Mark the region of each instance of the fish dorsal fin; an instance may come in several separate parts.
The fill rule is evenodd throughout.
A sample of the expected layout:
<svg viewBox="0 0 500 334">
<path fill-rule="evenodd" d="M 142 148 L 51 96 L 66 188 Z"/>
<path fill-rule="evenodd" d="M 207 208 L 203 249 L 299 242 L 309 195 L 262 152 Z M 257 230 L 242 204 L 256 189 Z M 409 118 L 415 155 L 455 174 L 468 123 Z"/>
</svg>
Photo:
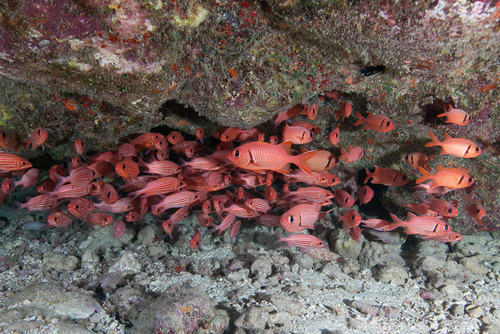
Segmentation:
<svg viewBox="0 0 500 334">
<path fill-rule="evenodd" d="M 289 155 L 291 155 L 291 148 L 292 142 L 290 141 L 286 141 L 278 145 Z"/>
<path fill-rule="evenodd" d="M 368 117 L 372 117 L 373 115 L 370 111 L 368 114 Z"/>
<path fill-rule="evenodd" d="M 452 139 L 454 139 L 449 135 L 447 134 L 449 133 L 445 133 L 445 140 Z"/>
<path fill-rule="evenodd" d="M 353 147 L 350 145 L 348 145 L 348 147 L 349 151 L 353 150 Z"/>
<path fill-rule="evenodd" d="M 440 165 L 439 165 L 436 170 L 436 172 L 438 172 L 444 170 L 444 168 Z"/>
<path fill-rule="evenodd" d="M 416 216 L 416 215 L 410 212 L 407 213 L 407 219 L 406 217 L 407 221 L 408 221 L 418 216 Z"/>
</svg>

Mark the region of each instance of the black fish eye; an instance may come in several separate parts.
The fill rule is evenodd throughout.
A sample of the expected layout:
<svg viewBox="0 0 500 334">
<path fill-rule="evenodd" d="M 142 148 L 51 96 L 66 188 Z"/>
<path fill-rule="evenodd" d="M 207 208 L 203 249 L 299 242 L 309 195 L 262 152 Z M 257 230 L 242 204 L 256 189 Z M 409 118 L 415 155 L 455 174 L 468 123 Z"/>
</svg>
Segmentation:
<svg viewBox="0 0 500 334">
<path fill-rule="evenodd" d="M 123 166 L 122 164 L 122 169 L 125 169 L 126 167 L 125 163 Z"/>
<path fill-rule="evenodd" d="M 23 160 L 22 165 L 26 165 L 26 162 L 24 161 Z"/>
<path fill-rule="evenodd" d="M 310 138 L 314 137 L 313 136 L 312 132 L 309 133 Z"/>
<path fill-rule="evenodd" d="M 234 153 L 235 158 L 236 157 L 239 157 L 240 155 L 239 149 L 238 151 L 237 149 Z"/>
<path fill-rule="evenodd" d="M 391 123 L 390 121 L 387 121 L 386 126 L 389 127 Z"/>
<path fill-rule="evenodd" d="M 476 147 L 475 151 L 478 152 L 479 152 L 479 147 Z"/>
<path fill-rule="evenodd" d="M 56 221 L 57 221 L 57 217 L 54 217 L 53 220 Z"/>
<path fill-rule="evenodd" d="M 79 206 L 77 205 L 75 205 L 75 209 L 79 209 Z"/>
<path fill-rule="evenodd" d="M 404 174 L 402 178 L 403 180 L 404 182 L 406 180 L 406 176 Z"/>
<path fill-rule="evenodd" d="M 346 198 L 344 199 L 345 203 L 348 203 L 348 198 Z"/>
<path fill-rule="evenodd" d="M 294 218 L 293 215 L 290 215 L 289 218 L 289 222 L 292 223 L 294 222 Z"/>
<path fill-rule="evenodd" d="M 477 211 L 476 209 L 476 213 L 479 214 L 480 212 L 479 208 Z"/>
<path fill-rule="evenodd" d="M 471 177 L 468 178 L 468 183 L 472 183 L 473 182 L 473 178 Z"/>
<path fill-rule="evenodd" d="M 365 194 L 366 196 L 367 190 L 366 188 L 363 192 L 363 194 Z"/>
<path fill-rule="evenodd" d="M 323 243 L 322 242 L 318 242 L 318 245 L 323 245 Z"/>
<path fill-rule="evenodd" d="M 161 138 L 159 136 L 159 135 L 155 135 L 155 139 Z"/>
<path fill-rule="evenodd" d="M 353 215 L 351 218 L 352 222 L 353 221 L 355 220 L 355 216 Z"/>
<path fill-rule="evenodd" d="M 198 197 L 198 195 L 194 195 L 194 198 L 197 199 Z"/>
<path fill-rule="evenodd" d="M 444 228 L 445 231 L 448 231 L 449 229 L 449 225 L 445 225 Z"/>
<path fill-rule="evenodd" d="M 452 213 L 452 211 L 450 207 L 448 210 L 448 213 Z"/>
</svg>

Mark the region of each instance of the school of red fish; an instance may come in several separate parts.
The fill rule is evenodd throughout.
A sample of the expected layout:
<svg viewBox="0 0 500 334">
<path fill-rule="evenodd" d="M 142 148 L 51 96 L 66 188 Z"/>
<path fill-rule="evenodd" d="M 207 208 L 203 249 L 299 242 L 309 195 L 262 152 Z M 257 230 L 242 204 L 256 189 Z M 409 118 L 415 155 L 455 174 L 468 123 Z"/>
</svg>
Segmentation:
<svg viewBox="0 0 500 334">
<path fill-rule="evenodd" d="M 109 225 L 121 217 L 114 225 L 112 233 L 115 238 L 121 238 L 126 231 L 126 222 L 130 224 L 141 220 L 147 212 L 162 218 L 162 228 L 171 239 L 174 227 L 196 209 L 199 226 L 212 228 L 207 233 L 230 231 L 231 242 L 241 229 L 241 220 L 251 220 L 270 227 L 280 227 L 290 234 L 286 237 L 277 234 L 278 241 L 304 250 L 327 246 L 324 241 L 308 233 L 297 233 L 306 230 L 313 230 L 319 220 L 330 226 L 327 216 L 333 209 L 322 211 L 323 206 L 336 205 L 343 231 L 359 242 L 363 226 L 367 231 L 389 232 L 403 226 L 405 234 L 418 234 L 422 239 L 449 242 L 461 240 L 462 236 L 443 220 L 457 216 L 458 208 L 444 200 L 434 197 L 456 189 L 470 186 L 475 181 L 464 168 L 439 168 L 432 174 L 427 162 L 433 157 L 420 152 L 409 153 L 404 160 L 423 175 L 416 180 L 417 187 L 425 190 L 418 203 L 404 203 L 409 211 L 406 222 L 391 214 L 393 222 L 373 218 L 363 219 L 359 212 L 351 208 L 357 200 L 361 206 L 367 203 L 375 196 L 373 190 L 367 185 L 359 186 L 358 191 L 352 195 L 345 190 L 332 187 L 341 185 L 341 180 L 331 171 L 340 162 L 351 163 L 363 158 L 365 151 L 359 146 L 341 150 L 341 156 L 337 157 L 327 150 L 308 151 L 299 146 L 294 150 L 291 146 L 310 143 L 321 130 L 309 122 L 291 122 L 297 115 L 306 115 L 311 121 L 316 118 L 318 107 L 316 103 L 311 105 L 298 105 L 281 113 L 275 120 L 275 128 L 284 122 L 281 144 L 277 135 L 268 136 L 262 130 L 221 127 L 213 134 L 220 142 L 215 149 L 204 147 L 204 131 L 201 127 L 195 130 L 197 140 L 187 141 L 179 131 L 173 131 L 166 136 L 159 133 L 145 133 L 113 150 L 86 157 L 84 142 L 80 139 L 74 142 L 74 158 L 66 165 L 54 165 L 49 171 L 48 176 L 39 182 L 41 170 L 36 168 L 27 160 L 14 153 L 22 149 L 42 149 L 49 136 L 47 131 L 39 127 L 32 131 L 29 139 L 21 140 L 21 135 L 1 132 L 0 145 L 5 151 L 0 153 L 1 202 L 19 186 L 23 189 L 36 186 L 39 195 L 26 199 L 26 203 L 16 203 L 18 210 L 47 211 L 47 227 L 56 228 L 66 227 L 75 220 L 101 227 Z M 470 140 L 446 136 L 442 142 L 429 131 L 430 141 L 425 147 L 441 146 L 441 154 L 448 154 L 461 158 L 474 158 L 481 154 L 481 149 Z M 375 171 L 366 170 L 367 176 L 364 181 L 394 187 L 404 186 L 409 182 L 408 177 L 396 169 L 375 167 Z M 356 112 L 358 120 L 354 126 L 364 124 L 364 129 L 379 132 L 388 132 L 394 129 L 395 123 L 383 114 L 363 116 Z M 336 119 L 342 122 L 351 115 L 353 105 L 348 101 L 340 101 L 340 92 L 332 90 L 319 98 L 339 101 L 340 110 L 335 111 Z M 446 122 L 462 126 L 470 123 L 470 116 L 464 111 L 446 105 L 445 112 L 437 117 L 447 117 Z M 468 203 L 467 212 L 480 222 L 486 211 L 477 203 Z M 341 137 L 339 125 L 327 136 L 331 145 L 337 146 Z M 198 248 L 202 241 L 200 230 L 196 227 L 190 243 L 192 248 Z"/>
</svg>

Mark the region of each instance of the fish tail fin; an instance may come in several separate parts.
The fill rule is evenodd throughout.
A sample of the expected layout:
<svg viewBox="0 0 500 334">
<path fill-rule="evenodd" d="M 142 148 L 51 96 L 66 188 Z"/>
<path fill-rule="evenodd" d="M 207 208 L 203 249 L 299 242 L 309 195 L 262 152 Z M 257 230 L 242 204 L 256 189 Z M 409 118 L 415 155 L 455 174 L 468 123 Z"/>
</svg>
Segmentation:
<svg viewBox="0 0 500 334">
<path fill-rule="evenodd" d="M 16 214 L 17 213 L 19 213 L 25 206 L 21 203 L 17 201 L 14 201 L 14 203 L 17 208 Z"/>
<path fill-rule="evenodd" d="M 415 181 L 416 183 L 417 184 L 418 184 L 430 178 L 432 174 L 431 174 L 423 168 L 419 166 L 418 168 L 419 172 L 423 174 L 422 176 Z"/>
<path fill-rule="evenodd" d="M 448 116 L 447 113 L 447 112 L 443 113 L 437 115 L 438 118 Z"/>
<path fill-rule="evenodd" d="M 348 157 L 346 156 L 348 155 L 346 151 L 342 148 L 340 149 L 341 151 L 341 156 L 339 157 L 339 161 Z"/>
<path fill-rule="evenodd" d="M 62 176 L 56 173 L 54 173 L 53 176 L 56 180 L 57 182 L 54 188 L 54 190 L 58 190 L 65 182 L 66 181 L 65 177 Z"/>
<path fill-rule="evenodd" d="M 294 163 L 305 172 L 309 174 L 313 173 L 310 167 L 307 162 L 309 160 L 315 156 L 317 152 L 318 151 L 309 151 L 304 153 L 303 153 L 295 157 L 296 158 Z"/>
<path fill-rule="evenodd" d="M 358 117 L 358 121 L 353 125 L 357 126 L 365 122 L 365 118 L 358 113 L 356 113 L 356 116 Z"/>
<path fill-rule="evenodd" d="M 179 166 L 182 167 L 186 166 L 187 164 L 187 162 L 183 159 L 179 157 Z"/>
<path fill-rule="evenodd" d="M 442 144 L 441 143 L 434 134 L 430 131 L 428 133 L 432 141 L 428 143 L 425 144 L 425 148 L 426 147 L 438 146 Z"/>
<path fill-rule="evenodd" d="M 370 172 L 368 168 L 365 169 L 365 170 L 367 174 L 367 178 L 366 176 L 364 183 L 367 183 L 372 177 L 374 173 Z"/>
</svg>

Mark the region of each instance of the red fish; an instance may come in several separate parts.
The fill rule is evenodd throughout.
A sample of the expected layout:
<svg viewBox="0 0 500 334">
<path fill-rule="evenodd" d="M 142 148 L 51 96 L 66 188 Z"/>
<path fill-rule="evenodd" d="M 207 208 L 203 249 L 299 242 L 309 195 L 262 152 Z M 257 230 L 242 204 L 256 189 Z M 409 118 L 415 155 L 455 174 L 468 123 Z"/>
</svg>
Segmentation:
<svg viewBox="0 0 500 334">
<path fill-rule="evenodd" d="M 139 160 L 139 166 L 144 167 L 146 167 L 146 171 L 144 172 L 148 173 L 155 174 L 163 176 L 170 176 L 181 172 L 181 168 L 178 165 L 171 161 L 154 161 L 150 163 L 145 163 L 141 160 Z"/>
<path fill-rule="evenodd" d="M 176 145 L 184 141 L 184 138 L 180 132 L 176 131 L 172 131 L 167 137 L 168 143 L 169 141 L 172 145 Z"/>
<path fill-rule="evenodd" d="M 318 111 L 318 107 L 316 102 L 308 107 L 307 108 L 306 114 L 307 116 L 310 120 L 314 120 L 316 118 Z"/>
<path fill-rule="evenodd" d="M 158 133 L 146 133 L 141 135 L 130 142 L 134 145 L 136 151 L 142 150 L 148 148 L 150 148 L 154 146 L 154 141 L 157 139 L 164 137 L 162 134 Z"/>
<path fill-rule="evenodd" d="M 195 130 L 195 135 L 198 140 L 202 143 L 203 143 L 204 135 L 204 131 L 203 127 L 200 127 Z"/>
<path fill-rule="evenodd" d="M 329 137 L 328 137 L 331 144 L 337 147 L 337 145 L 340 139 L 340 133 L 339 126 L 337 126 L 337 128 L 330 132 Z"/>
<path fill-rule="evenodd" d="M 145 187 L 129 194 L 129 196 L 135 198 L 138 196 L 145 195 L 146 197 L 165 194 L 168 194 L 186 187 L 186 183 L 174 177 L 163 177 L 153 181 L 148 182 Z"/>
<path fill-rule="evenodd" d="M 31 163 L 27 160 L 18 156 L 13 154 L 0 152 L 0 172 L 15 171 L 27 169 L 33 167 Z"/>
<path fill-rule="evenodd" d="M 258 142 L 249 142 L 251 143 L 244 144 L 236 148 L 228 155 L 228 159 L 237 167 L 252 170 L 261 173 L 265 173 L 266 170 L 270 170 L 285 174 L 290 174 L 290 163 L 294 163 L 308 174 L 311 170 L 307 164 L 307 161 L 315 155 L 317 151 L 310 151 L 297 156 L 290 155 L 291 151 L 291 142 L 286 142 L 279 145 L 273 145 L 268 143 Z"/>
<path fill-rule="evenodd" d="M 430 236 L 434 234 L 436 236 L 441 236 L 453 230 L 451 228 L 447 223 L 437 218 L 433 217 L 419 217 L 409 213 L 407 219 L 410 219 L 407 221 L 400 220 L 396 215 L 390 214 L 394 222 L 380 229 L 386 231 L 391 231 L 399 227 L 405 227 L 405 234 L 417 234 L 426 235 Z"/>
<path fill-rule="evenodd" d="M 86 158 L 84 154 L 85 150 L 84 144 L 82 139 L 78 139 L 74 142 L 73 146 L 73 150 L 85 160 Z"/>
<path fill-rule="evenodd" d="M 462 240 L 463 238 L 459 233 L 451 231 L 441 236 L 433 235 L 435 234 L 429 235 L 424 235 L 423 234 L 422 239 L 427 240 L 434 240 L 440 242 L 440 243 L 453 242 Z"/>
<path fill-rule="evenodd" d="M 129 211 L 133 209 L 133 207 L 131 203 L 131 199 L 129 197 L 117 200 L 114 204 L 108 204 L 104 202 L 98 203 L 95 204 L 95 207 L 99 210 L 108 212 L 113 213 L 120 213 Z"/>
<path fill-rule="evenodd" d="M 316 153 L 308 160 L 306 162 L 309 167 L 313 172 L 317 172 L 321 173 L 334 167 L 339 161 L 337 157 L 330 152 L 325 150 L 319 150 L 315 151 L 309 151 L 306 153 L 312 152 Z"/>
<path fill-rule="evenodd" d="M 455 124 L 461 126 L 468 124 L 470 122 L 471 118 L 469 114 L 463 110 L 454 108 L 450 105 L 445 105 L 445 113 L 443 113 L 436 116 L 439 117 L 447 117 L 447 119 L 444 123 L 450 123 Z"/>
<path fill-rule="evenodd" d="M 306 234 L 294 234 L 287 237 L 282 237 L 278 235 L 279 240 L 275 242 L 275 244 L 281 242 L 286 242 L 288 247 L 297 247 L 306 250 L 316 248 L 321 248 L 326 247 L 325 243 L 320 239 L 314 236 Z"/>
<path fill-rule="evenodd" d="M 32 198 L 26 197 L 28 203 L 24 203 L 14 202 L 17 207 L 17 212 L 19 212 L 26 207 L 27 212 L 36 211 L 43 211 L 55 208 L 63 201 L 61 199 L 55 198 L 45 194 L 39 195 Z"/>
<path fill-rule="evenodd" d="M 315 125 L 312 124 L 307 122 L 293 122 L 289 125 L 292 127 L 296 126 L 305 128 L 313 133 L 314 135 L 319 133 L 321 132 L 320 128 Z"/>
<path fill-rule="evenodd" d="M 46 192 L 52 192 L 55 186 L 55 182 L 49 177 L 50 178 L 45 178 L 45 179 L 41 181 L 37 187 L 37 191 L 41 193 Z"/>
<path fill-rule="evenodd" d="M 25 140 L 26 145 L 27 149 L 31 143 L 31 147 L 32 146 L 31 150 L 35 150 L 34 149 L 39 146 L 42 146 L 42 149 L 44 149 L 43 145 L 48 138 L 48 131 L 40 127 L 37 127 L 36 129 L 30 132 L 30 138 Z"/>
<path fill-rule="evenodd" d="M 406 155 L 405 160 L 410 167 L 417 169 L 420 167 L 430 169 L 428 165 L 428 162 L 433 158 L 433 154 L 428 157 L 425 153 L 417 152 L 415 152 L 410 154 Z"/>
<path fill-rule="evenodd" d="M 295 173 L 285 177 L 285 182 L 303 182 L 309 185 L 315 185 L 325 187 L 331 187 L 341 183 L 338 177 L 332 173 L 324 172 L 321 173 L 313 172 L 310 175 L 302 171 L 299 171 Z"/>
<path fill-rule="evenodd" d="M 314 229 L 314 224 L 319 218 L 323 218 L 326 213 L 321 213 L 320 210 L 321 206 L 316 204 L 299 204 L 286 212 L 281 216 L 280 223 L 283 229 L 288 232 L 299 232 L 306 228 L 310 229 Z"/>
<path fill-rule="evenodd" d="M 126 221 L 129 222 L 134 222 L 140 219 L 140 213 L 136 210 L 132 210 L 128 212 L 125 218 Z"/>
<path fill-rule="evenodd" d="M 87 199 L 83 198 L 78 198 L 74 199 L 71 199 L 69 204 L 68 205 L 68 211 L 77 219 L 84 220 L 82 221 L 86 221 L 90 218 L 89 217 L 93 210 L 95 210 L 95 206 L 93 202 Z"/>
<path fill-rule="evenodd" d="M 198 193 L 190 191 L 179 191 L 165 197 L 162 202 L 156 205 L 151 205 L 152 215 L 158 215 L 168 209 L 173 208 L 180 208 L 189 205 L 198 199 L 199 197 Z"/>
<path fill-rule="evenodd" d="M 391 224 L 390 222 L 385 220 L 379 219 L 368 219 L 366 220 L 362 220 L 361 223 L 362 224 L 366 227 L 379 231 L 385 226 Z"/>
<path fill-rule="evenodd" d="M 224 217 L 219 225 L 215 225 L 214 224 L 213 229 L 210 230 L 209 233 L 213 233 L 217 231 L 219 231 L 218 234 L 219 235 L 224 231 L 229 228 L 231 227 L 231 226 L 235 221 L 236 217 L 234 214 L 230 213 L 228 215 Z"/>
<path fill-rule="evenodd" d="M 350 228 L 358 226 L 362 220 L 361 216 L 357 211 L 353 210 L 349 210 L 342 216 L 339 211 L 338 213 L 339 217 L 339 221 L 337 222 L 343 221 L 343 230 L 344 232 L 350 229 Z"/>
<path fill-rule="evenodd" d="M 283 129 L 283 142 L 290 141 L 294 144 L 300 145 L 302 144 L 306 144 L 310 142 L 314 139 L 314 134 L 309 130 L 304 127 L 298 126 L 290 126 L 286 123 Z"/>
<path fill-rule="evenodd" d="M 271 209 L 271 208 L 267 200 L 258 198 L 253 198 L 246 201 L 245 204 L 247 207 L 257 212 L 260 212 L 265 213 Z"/>
<path fill-rule="evenodd" d="M 190 247 L 193 249 L 197 249 L 200 247 L 201 241 L 201 235 L 198 229 L 197 229 L 192 238 L 190 242 Z"/>
<path fill-rule="evenodd" d="M 112 164 L 106 161 L 102 160 L 94 163 L 88 166 L 87 168 L 93 171 L 94 171 L 94 179 L 100 178 L 101 177 L 105 175 L 111 170 Z"/>
<path fill-rule="evenodd" d="M 106 204 L 110 204 L 111 205 L 116 203 L 118 199 L 118 194 L 115 189 L 111 184 L 107 183 L 104 183 L 100 178 L 99 183 L 101 184 L 100 189 L 100 199 L 104 201 Z"/>
<path fill-rule="evenodd" d="M 401 186 L 408 183 L 409 179 L 402 173 L 396 170 L 389 168 L 380 168 L 375 165 L 375 170 L 372 174 L 367 168 L 366 170 L 367 176 L 365 179 L 364 183 L 368 182 L 371 178 L 371 184 L 383 184 L 389 186 Z"/>
<path fill-rule="evenodd" d="M 374 115 L 369 113 L 367 118 L 362 117 L 358 112 L 356 114 L 359 120 L 353 125 L 357 126 L 365 122 L 365 129 L 369 129 L 373 130 L 377 132 L 387 132 L 391 131 L 394 127 L 394 123 L 387 116 L 381 115 Z"/>
<path fill-rule="evenodd" d="M 295 106 L 280 113 L 276 119 L 274 123 L 276 128 L 281 122 L 286 121 L 294 117 L 295 117 L 301 113 L 303 113 L 303 111 L 305 107 L 303 104 L 299 104 Z"/>
<path fill-rule="evenodd" d="M 434 174 L 431 174 L 421 167 L 417 168 L 424 175 L 416 180 L 417 185 L 422 182 L 430 179 L 433 183 L 431 187 L 441 186 L 450 188 L 451 189 L 455 189 L 468 187 L 474 183 L 474 179 L 469 175 L 468 171 L 462 168 L 444 168 L 439 166 Z"/>
<path fill-rule="evenodd" d="M 137 178 L 137 177 L 139 173 L 139 165 L 135 162 L 128 158 L 116 163 L 115 168 L 116 173 L 122 177 L 123 179 L 128 180 Z"/>
<path fill-rule="evenodd" d="M 122 160 L 126 158 L 137 157 L 137 154 L 134 145 L 129 143 L 125 143 L 121 145 L 120 145 L 117 150 L 119 158 Z"/>
<path fill-rule="evenodd" d="M 28 187 L 33 187 L 37 182 L 41 174 L 41 169 L 31 168 L 25 173 L 19 181 L 15 182 L 15 187 L 19 186 L 20 185 L 22 186 L 22 190 Z"/>
<path fill-rule="evenodd" d="M 359 226 L 355 226 L 349 229 L 349 233 L 352 239 L 358 243 L 359 244 L 361 236 L 362 229 Z"/>
<path fill-rule="evenodd" d="M 112 230 L 112 235 L 114 239 L 119 239 L 123 237 L 123 236 L 126 232 L 126 224 L 122 221 L 118 221 L 115 226 Z"/>
<path fill-rule="evenodd" d="M 468 214 L 472 217 L 477 220 L 480 220 L 485 216 L 486 212 L 484 208 L 479 204 L 469 204 L 466 209 Z"/>
<path fill-rule="evenodd" d="M 223 164 L 219 161 L 215 159 L 208 157 L 199 157 L 191 160 L 192 161 L 187 162 L 182 159 L 180 159 L 180 165 L 181 167 L 188 166 L 194 169 L 210 171 L 213 171 L 218 170 L 223 167 Z"/>
<path fill-rule="evenodd" d="M 79 185 L 75 186 L 71 185 L 64 185 L 62 186 L 58 189 L 50 193 L 50 195 L 61 199 L 64 198 L 79 198 L 89 194 L 92 190 L 94 185 L 90 184 L 82 184 L 84 185 Z"/>
<path fill-rule="evenodd" d="M 22 143 L 20 137 L 23 135 L 8 133 L 4 131 L 0 131 L 0 147 L 2 147 L 9 150 L 19 152 L 19 147 L 24 147 Z"/>
<path fill-rule="evenodd" d="M 365 152 L 360 146 L 358 146 L 354 148 L 350 145 L 348 147 L 348 152 L 346 152 L 342 147 L 341 150 L 341 155 L 339 158 L 339 160 L 347 159 L 346 160 L 342 162 L 346 163 L 353 162 L 358 160 L 362 158 L 364 156 Z"/>
<path fill-rule="evenodd" d="M 69 183 L 73 186 L 81 185 L 86 184 L 92 181 L 94 177 L 94 171 L 90 170 L 85 166 L 79 166 L 71 171 L 70 175 L 66 177 L 61 176 L 57 173 L 53 175 L 57 182 L 55 189 L 59 189 L 63 184 Z"/>
<path fill-rule="evenodd" d="M 347 103 L 341 102 L 339 102 L 340 109 L 334 111 L 337 116 L 336 117 L 335 121 L 339 121 L 337 120 L 342 117 L 342 120 L 340 121 L 344 121 L 345 118 L 349 117 L 352 112 L 352 106 L 350 102 L 345 102 Z"/>
<path fill-rule="evenodd" d="M 373 190 L 368 186 L 366 185 L 362 186 L 358 186 L 358 192 L 355 193 L 355 195 L 358 199 L 361 205 L 362 204 L 366 204 L 373 198 L 374 194 Z"/>
<path fill-rule="evenodd" d="M 333 198 L 335 203 L 343 208 L 348 208 L 352 206 L 355 202 L 353 198 L 347 192 L 343 190 L 335 189 Z"/>
<path fill-rule="evenodd" d="M 62 212 L 58 211 L 50 214 L 47 219 L 47 225 L 58 228 L 67 227 L 72 221 L 72 219 L 67 215 Z"/>
<path fill-rule="evenodd" d="M 422 197 L 419 198 L 422 200 L 422 204 L 428 206 L 430 210 L 434 211 L 435 212 L 439 215 L 443 217 L 454 217 L 458 216 L 458 209 L 455 207 L 450 203 L 444 200 L 435 198 L 431 195 L 429 195 L 429 200 L 427 200 Z"/>
<path fill-rule="evenodd" d="M 113 223 L 113 217 L 102 212 L 99 212 L 91 214 L 90 218 L 90 222 L 91 226 L 97 226 L 104 227 Z"/>
<path fill-rule="evenodd" d="M 457 157 L 466 158 L 473 158 L 479 156 L 482 152 L 481 148 L 476 145 L 472 142 L 466 139 L 458 138 L 453 138 L 447 134 L 445 134 L 445 140 L 441 143 L 429 130 L 429 135 L 432 141 L 426 144 L 425 143 L 425 147 L 440 146 L 442 147 L 440 154 L 449 154 Z"/>
<path fill-rule="evenodd" d="M 283 193 L 282 199 L 286 199 L 297 200 L 301 203 L 320 204 L 324 206 L 331 204 L 330 199 L 334 197 L 334 196 L 330 191 L 323 188 L 313 186 L 313 187 L 298 188 L 297 191 L 292 191 L 284 190 Z"/>
</svg>

